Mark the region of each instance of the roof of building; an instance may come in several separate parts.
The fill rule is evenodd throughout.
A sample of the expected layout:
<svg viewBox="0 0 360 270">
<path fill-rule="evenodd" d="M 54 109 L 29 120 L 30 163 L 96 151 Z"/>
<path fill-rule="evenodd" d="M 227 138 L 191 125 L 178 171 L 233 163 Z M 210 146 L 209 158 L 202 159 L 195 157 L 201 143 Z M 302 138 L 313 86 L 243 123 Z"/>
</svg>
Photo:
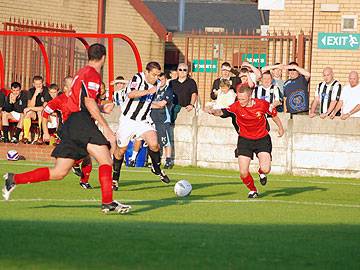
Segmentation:
<svg viewBox="0 0 360 270">
<path fill-rule="evenodd" d="M 261 22 L 260 14 L 256 4 L 246 3 L 236 3 L 233 1 L 222 1 L 220 4 L 219 1 L 186 1 L 184 25 L 184 31 L 202 30 L 206 27 L 219 27 L 229 31 L 236 30 L 234 31 L 247 30 L 255 30 L 260 28 Z M 143 2 L 155 15 L 161 23 L 169 31 L 178 31 L 178 13 L 179 3 L 172 1 L 146 0 Z M 266 25 L 268 24 L 269 18 L 269 11 L 264 11 Z"/>
</svg>

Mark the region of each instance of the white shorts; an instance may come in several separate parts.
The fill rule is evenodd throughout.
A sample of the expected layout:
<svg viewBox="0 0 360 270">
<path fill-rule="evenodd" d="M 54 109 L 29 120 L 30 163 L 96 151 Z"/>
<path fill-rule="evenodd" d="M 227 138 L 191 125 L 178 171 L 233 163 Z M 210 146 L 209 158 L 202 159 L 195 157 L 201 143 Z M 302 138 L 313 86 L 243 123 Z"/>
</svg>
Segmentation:
<svg viewBox="0 0 360 270">
<path fill-rule="evenodd" d="M 118 128 L 116 132 L 117 145 L 120 147 L 123 147 L 127 146 L 131 139 L 140 139 L 143 134 L 148 131 L 156 131 L 156 130 L 153 124 L 145 121 L 137 121 L 127 118 L 123 116 L 120 116 L 119 123 L 120 121 Z"/>
<path fill-rule="evenodd" d="M 10 113 L 15 120 L 18 121 L 20 120 L 21 114 L 15 111 L 11 111 Z"/>
</svg>

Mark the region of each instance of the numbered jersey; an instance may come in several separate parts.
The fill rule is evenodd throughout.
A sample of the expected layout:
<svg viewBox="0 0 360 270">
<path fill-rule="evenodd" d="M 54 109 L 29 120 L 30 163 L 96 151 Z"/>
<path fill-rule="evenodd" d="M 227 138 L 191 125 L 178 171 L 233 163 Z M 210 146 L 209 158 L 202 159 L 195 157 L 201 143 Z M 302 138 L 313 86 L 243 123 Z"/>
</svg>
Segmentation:
<svg viewBox="0 0 360 270">
<path fill-rule="evenodd" d="M 69 94 L 67 105 L 68 105 L 70 113 L 82 111 L 87 111 L 84 101 L 85 96 L 86 97 L 94 99 L 99 104 L 99 95 L 101 82 L 101 78 L 99 73 L 93 67 L 89 66 L 85 66 L 85 67 L 79 70 L 72 83 L 71 90 Z"/>
<path fill-rule="evenodd" d="M 128 98 L 128 94 L 132 91 L 136 90 L 141 91 L 145 91 L 155 86 L 147 82 L 145 78 L 145 74 L 142 72 L 134 75 L 131 81 L 128 85 L 126 89 L 126 94 L 125 101 L 121 105 L 121 109 L 124 117 L 134 120 L 139 121 L 143 121 L 152 122 L 150 116 L 151 104 L 155 96 L 154 94 L 147 95 L 137 98 L 131 98 L 133 99 Z"/>
</svg>

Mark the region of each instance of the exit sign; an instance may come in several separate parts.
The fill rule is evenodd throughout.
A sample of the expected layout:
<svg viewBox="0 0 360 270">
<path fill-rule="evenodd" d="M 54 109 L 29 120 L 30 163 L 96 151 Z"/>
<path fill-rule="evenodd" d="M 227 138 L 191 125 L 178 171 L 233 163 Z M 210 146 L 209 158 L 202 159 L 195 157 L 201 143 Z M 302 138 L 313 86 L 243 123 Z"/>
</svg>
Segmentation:
<svg viewBox="0 0 360 270">
<path fill-rule="evenodd" d="M 322 32 L 318 33 L 318 48 L 321 49 L 328 49 L 349 50 L 355 50 L 359 49 L 360 45 L 360 34 L 335 33 L 327 33 Z"/>
</svg>

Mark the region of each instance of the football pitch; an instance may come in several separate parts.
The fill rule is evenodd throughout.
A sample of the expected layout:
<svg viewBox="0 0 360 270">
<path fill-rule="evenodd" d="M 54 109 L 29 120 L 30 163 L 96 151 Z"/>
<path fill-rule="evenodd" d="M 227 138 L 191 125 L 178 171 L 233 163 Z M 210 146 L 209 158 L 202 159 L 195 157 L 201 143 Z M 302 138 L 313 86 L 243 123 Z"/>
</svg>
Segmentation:
<svg viewBox="0 0 360 270">
<path fill-rule="evenodd" d="M 176 167 L 167 171 L 172 181 L 170 185 L 165 185 L 147 168 L 127 168 L 123 171 L 119 191 L 114 193 L 114 199 L 133 205 L 132 213 L 124 215 L 106 215 L 100 212 L 100 191 L 97 179 L 97 169 L 93 170 L 90 182 L 95 189 L 81 190 L 76 176 L 70 173 L 64 180 L 17 186 L 9 201 L 0 201 L 0 269 L 191 269 L 360 269 L 360 179 L 348 179 L 270 175 L 266 186 L 262 188 L 254 174 L 261 196 L 254 200 L 247 199 L 247 191 L 239 179 L 238 172 L 188 167 Z M 26 161 L 10 162 L 0 161 L 0 175 L 7 171 L 22 172 L 35 168 L 37 164 Z M 181 179 L 187 179 L 193 186 L 192 194 L 185 198 L 177 198 L 173 191 L 174 183 Z"/>
</svg>

